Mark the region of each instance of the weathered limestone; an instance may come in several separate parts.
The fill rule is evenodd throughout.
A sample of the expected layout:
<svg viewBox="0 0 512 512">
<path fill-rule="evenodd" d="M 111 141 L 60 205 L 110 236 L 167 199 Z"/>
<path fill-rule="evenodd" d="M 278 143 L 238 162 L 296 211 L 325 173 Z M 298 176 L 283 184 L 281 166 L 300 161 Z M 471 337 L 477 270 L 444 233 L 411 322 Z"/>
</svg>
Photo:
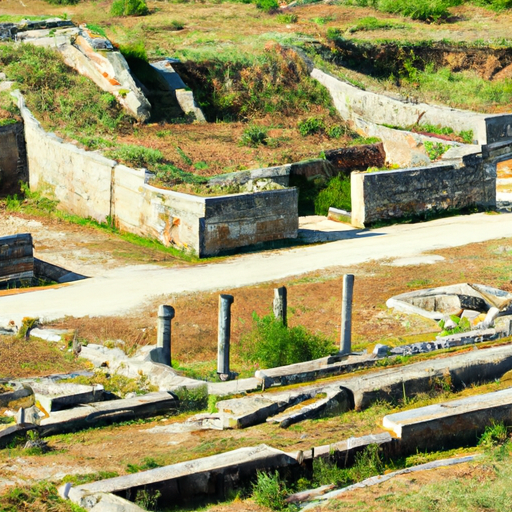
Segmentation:
<svg viewBox="0 0 512 512">
<path fill-rule="evenodd" d="M 287 324 L 287 290 L 285 286 L 283 286 L 275 289 L 274 290 L 273 311 L 275 318 L 281 321 L 285 327 Z"/>
<path fill-rule="evenodd" d="M 352 226 L 364 228 L 379 220 L 391 220 L 406 216 L 412 216 L 428 212 L 444 211 L 450 209 L 461 209 L 469 207 L 480 207 L 491 208 L 496 206 L 496 172 L 486 168 L 481 162 L 473 161 L 462 166 L 442 165 L 365 173 L 355 172 L 351 174 Z"/>
<path fill-rule="evenodd" d="M 183 500 L 194 498 L 224 498 L 229 492 L 238 488 L 241 482 L 245 482 L 254 477 L 257 471 L 273 471 L 279 468 L 292 468 L 298 465 L 297 460 L 284 452 L 269 447 L 265 445 L 260 445 L 256 447 L 242 448 L 221 454 L 171 465 L 142 472 L 100 481 L 78 486 L 71 489 L 69 496 L 72 501 L 82 507 L 85 503 L 88 496 L 101 492 L 122 495 L 129 493 L 132 498 L 138 489 L 157 490 L 162 494 L 158 503 L 178 503 Z"/>
<path fill-rule="evenodd" d="M 504 422 L 506 426 L 512 426 L 512 389 L 507 389 L 496 392 L 484 394 L 388 415 L 383 418 L 383 426 L 396 434 L 400 439 L 402 445 L 415 450 L 437 450 L 451 446 L 460 446 L 466 443 L 474 443 L 487 426 L 497 422 Z"/>
<path fill-rule="evenodd" d="M 464 310 L 472 310 L 487 313 L 492 307 L 497 308 L 503 314 L 512 314 L 512 294 L 505 291 L 479 284 L 460 283 L 452 285 L 409 292 L 392 297 L 386 301 L 386 306 L 407 313 L 418 314 L 431 319 L 439 320 L 450 314 L 459 314 Z"/>
<path fill-rule="evenodd" d="M 77 408 L 54 412 L 48 418 L 41 420 L 39 431 L 42 436 L 46 436 L 90 427 L 100 423 L 110 423 L 139 418 L 154 416 L 168 412 L 177 408 L 178 400 L 172 395 L 166 392 L 158 392 L 144 395 L 134 398 L 123 399 L 86 405 Z"/>
<path fill-rule="evenodd" d="M 231 325 L 231 313 L 230 308 L 234 301 L 234 297 L 223 293 L 219 298 L 218 325 L 218 347 L 217 372 L 221 380 L 229 380 L 234 377 L 230 371 L 230 347 Z"/>
<path fill-rule="evenodd" d="M 338 111 L 343 119 L 354 121 L 360 119 L 380 125 L 388 125 L 405 127 L 412 126 L 418 123 L 418 119 L 425 123 L 450 127 L 455 131 L 472 130 L 475 138 L 481 144 L 487 143 L 486 119 L 497 117 L 443 107 L 439 107 L 422 103 L 416 104 L 399 101 L 384 95 L 365 91 L 317 69 L 313 69 L 311 76 L 317 80 L 329 90 Z"/>
<path fill-rule="evenodd" d="M 354 274 L 345 274 L 343 277 L 343 288 L 342 303 L 341 324 L 340 349 L 340 354 L 349 354 L 351 351 L 351 338 L 352 316 L 352 300 L 353 296 Z"/>
</svg>

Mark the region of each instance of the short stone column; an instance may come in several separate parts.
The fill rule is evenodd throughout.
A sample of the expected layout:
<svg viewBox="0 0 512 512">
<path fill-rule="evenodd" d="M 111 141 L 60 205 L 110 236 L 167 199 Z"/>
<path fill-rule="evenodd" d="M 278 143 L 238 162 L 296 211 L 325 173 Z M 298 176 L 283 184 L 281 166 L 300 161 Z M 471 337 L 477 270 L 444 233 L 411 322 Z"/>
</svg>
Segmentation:
<svg viewBox="0 0 512 512">
<path fill-rule="evenodd" d="M 163 363 L 171 367 L 171 322 L 175 315 L 175 311 L 173 307 L 168 305 L 160 305 L 158 311 L 158 320 L 157 343 L 157 347 L 161 349 Z"/>
<path fill-rule="evenodd" d="M 354 281 L 354 274 L 347 274 L 343 276 L 343 288 L 342 303 L 341 324 L 340 351 L 341 355 L 347 355 L 351 353 L 351 330 L 353 289 Z"/>
<path fill-rule="evenodd" d="M 285 286 L 274 289 L 273 311 L 276 319 L 280 319 L 284 326 L 287 326 L 287 290 Z"/>
<path fill-rule="evenodd" d="M 234 297 L 226 294 L 221 294 L 219 298 L 218 335 L 218 349 L 217 372 L 221 380 L 229 380 L 234 377 L 230 370 L 230 345 L 231 323 L 231 306 L 234 301 Z"/>
</svg>

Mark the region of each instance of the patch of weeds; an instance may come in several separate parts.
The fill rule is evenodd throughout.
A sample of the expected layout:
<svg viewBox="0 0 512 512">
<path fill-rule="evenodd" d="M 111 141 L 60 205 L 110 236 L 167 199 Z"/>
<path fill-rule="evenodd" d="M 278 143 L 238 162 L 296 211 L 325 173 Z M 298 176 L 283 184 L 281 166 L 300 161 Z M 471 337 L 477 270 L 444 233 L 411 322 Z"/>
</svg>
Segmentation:
<svg viewBox="0 0 512 512">
<path fill-rule="evenodd" d="M 171 164 L 161 164 L 155 167 L 155 177 L 163 184 L 171 186 L 186 183 L 196 185 L 202 185 L 207 183 L 207 179 L 190 172 L 185 171 Z"/>
<path fill-rule="evenodd" d="M 260 506 L 267 507 L 274 511 L 282 511 L 289 510 L 288 504 L 286 502 L 286 498 L 289 493 L 286 484 L 281 478 L 277 470 L 274 474 L 261 471 L 257 473 L 257 481 L 253 484 L 252 495 L 253 500 Z"/>
<path fill-rule="evenodd" d="M 183 30 L 185 27 L 185 23 L 179 20 L 171 20 L 170 24 L 168 27 L 169 30 L 178 31 Z"/>
<path fill-rule="evenodd" d="M 484 432 L 479 439 L 478 445 L 485 448 L 492 448 L 497 446 L 502 445 L 508 440 L 509 436 L 507 428 L 503 422 L 493 422 L 490 426 L 486 427 Z"/>
<path fill-rule="evenodd" d="M 416 289 L 417 288 L 421 288 L 426 287 L 432 284 L 432 280 L 428 279 L 416 279 L 409 281 L 406 285 L 407 287 Z"/>
<path fill-rule="evenodd" d="M 206 170 L 210 167 L 209 166 L 206 162 L 202 161 L 198 162 L 193 163 L 193 167 L 197 170 Z"/>
<path fill-rule="evenodd" d="M 24 317 L 22 320 L 22 324 L 19 329 L 17 335 L 18 338 L 22 339 L 28 336 L 31 329 L 35 328 L 39 323 L 39 318 L 29 317 Z"/>
<path fill-rule="evenodd" d="M 351 185 L 350 178 L 339 175 L 333 178 L 328 182 L 327 187 L 320 191 L 314 202 L 316 214 L 326 216 L 330 207 L 351 211 Z"/>
<path fill-rule="evenodd" d="M 277 0 L 254 0 L 253 2 L 256 6 L 258 8 L 267 13 L 270 13 L 276 11 L 279 7 Z"/>
<path fill-rule="evenodd" d="M 3 512 L 40 512 L 44 511 L 61 512 L 86 512 L 84 509 L 67 500 L 61 499 L 54 484 L 46 481 L 41 481 L 31 486 L 27 485 L 25 486 L 19 485 L 9 488 L 7 492 L 0 497 L 0 510 Z"/>
<path fill-rule="evenodd" d="M 241 338 L 239 346 L 240 353 L 244 359 L 258 363 L 263 368 L 271 368 L 320 358 L 335 352 L 334 342 L 320 335 L 313 334 L 303 327 L 299 326 L 288 328 L 271 314 L 260 318 L 257 314 L 253 312 L 253 325 L 252 330 Z"/>
<path fill-rule="evenodd" d="M 155 510 L 158 503 L 158 499 L 161 497 L 161 492 L 157 490 L 153 490 L 144 488 L 137 491 L 135 502 L 136 504 L 145 510 L 151 511 Z"/>
<path fill-rule="evenodd" d="M 304 137 L 315 134 L 323 132 L 325 129 L 325 124 L 322 118 L 316 117 L 309 117 L 309 118 L 299 121 L 297 125 L 300 134 Z"/>
<path fill-rule="evenodd" d="M 298 22 L 298 18 L 297 14 L 291 13 L 281 13 L 276 16 L 276 20 L 281 23 L 286 24 L 296 23 Z"/>
<path fill-rule="evenodd" d="M 461 318 L 455 315 L 450 315 L 450 318 L 456 326 L 450 329 L 445 329 L 446 320 L 442 319 L 437 323 L 442 330 L 439 336 L 446 336 L 459 333 L 470 331 L 472 327 L 470 322 L 467 317 Z"/>
<path fill-rule="evenodd" d="M 374 144 L 382 142 L 380 138 L 376 137 L 356 137 L 350 141 L 350 145 L 352 146 L 357 145 L 367 145 Z"/>
<path fill-rule="evenodd" d="M 102 480 L 113 478 L 119 476 L 118 472 L 106 471 L 100 471 L 86 474 L 80 474 L 66 475 L 62 480 L 63 483 L 71 483 L 76 486 L 97 481 Z"/>
<path fill-rule="evenodd" d="M 358 31 L 390 30 L 391 29 L 402 29 L 407 27 L 407 25 L 397 23 L 393 21 L 387 20 L 381 20 L 377 18 L 371 16 L 369 17 L 365 17 L 360 19 L 355 25 L 351 26 L 348 30 L 349 33 L 354 33 Z"/>
<path fill-rule="evenodd" d="M 240 140 L 240 145 L 252 147 L 256 147 L 259 145 L 266 145 L 268 142 L 268 128 L 262 126 L 252 125 L 245 129 Z"/>
<path fill-rule="evenodd" d="M 326 133 L 329 138 L 332 138 L 337 139 L 347 134 L 347 130 L 346 126 L 337 124 L 334 124 L 327 128 Z"/>
<path fill-rule="evenodd" d="M 141 16 L 149 14 L 149 10 L 145 0 L 115 0 L 112 4 L 110 12 L 112 16 Z"/>
<path fill-rule="evenodd" d="M 98 35 L 102 37 L 107 38 L 107 35 L 104 29 L 100 26 L 96 24 L 87 23 L 87 29 L 92 33 Z"/>
<path fill-rule="evenodd" d="M 316 17 L 311 19 L 311 21 L 319 25 L 324 25 L 329 22 L 334 21 L 336 20 L 336 16 L 327 16 L 323 17 Z"/>
<path fill-rule="evenodd" d="M 112 159 L 117 160 L 129 165 L 133 165 L 139 167 L 153 166 L 163 161 L 163 154 L 158 150 L 136 145 L 130 145 L 123 145 L 115 149 L 105 151 L 105 155 Z"/>
<path fill-rule="evenodd" d="M 130 474 L 141 472 L 139 471 L 144 471 L 157 468 L 162 466 L 162 464 L 158 463 L 154 458 L 150 457 L 145 457 L 140 464 L 134 464 L 128 463 L 126 469 L 127 473 L 132 473 Z"/>
<path fill-rule="evenodd" d="M 180 388 L 172 392 L 179 400 L 179 411 L 182 412 L 201 411 L 206 409 L 209 403 L 208 394 L 208 388 L 207 384 L 205 384 L 191 389 L 187 388 Z"/>
<path fill-rule="evenodd" d="M 430 160 L 434 161 L 440 158 L 444 153 L 450 149 L 450 145 L 441 143 L 440 142 L 424 141 L 423 145 L 428 156 Z"/>
<path fill-rule="evenodd" d="M 176 146 L 177 153 L 185 164 L 191 166 L 193 163 L 190 157 L 187 155 L 185 153 L 179 146 Z"/>
<path fill-rule="evenodd" d="M 476 5 L 488 8 L 497 12 L 501 12 L 507 9 L 512 8 L 512 0 L 472 0 L 472 3 Z"/>
<path fill-rule="evenodd" d="M 62 382 L 67 382 L 91 386 L 97 384 L 101 384 L 105 390 L 113 393 L 122 398 L 130 393 L 134 393 L 138 395 L 142 395 L 154 391 L 158 391 L 158 387 L 151 384 L 147 375 L 141 373 L 137 379 L 130 378 L 117 373 L 111 373 L 100 369 L 96 369 L 93 376 L 79 376 L 62 380 Z"/>
</svg>

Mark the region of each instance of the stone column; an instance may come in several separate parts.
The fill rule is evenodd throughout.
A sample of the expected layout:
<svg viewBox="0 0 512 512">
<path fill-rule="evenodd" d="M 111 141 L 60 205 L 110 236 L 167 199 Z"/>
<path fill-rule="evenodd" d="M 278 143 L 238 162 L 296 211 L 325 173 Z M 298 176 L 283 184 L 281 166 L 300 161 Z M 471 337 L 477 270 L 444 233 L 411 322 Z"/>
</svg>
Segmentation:
<svg viewBox="0 0 512 512">
<path fill-rule="evenodd" d="M 230 342 L 231 312 L 230 308 L 234 301 L 234 296 L 222 294 L 219 297 L 218 335 L 218 349 L 217 372 L 222 380 L 228 380 L 232 378 L 229 366 L 230 352 Z"/>
<path fill-rule="evenodd" d="M 348 355 L 351 351 L 351 326 L 352 306 L 354 275 L 350 274 L 343 275 L 343 287 L 342 304 L 341 325 L 340 354 Z"/>
<path fill-rule="evenodd" d="M 157 347 L 162 349 L 162 353 L 163 363 L 171 367 L 171 321 L 175 315 L 175 311 L 173 307 L 168 305 L 160 305 L 158 311 L 158 322 L 157 343 Z"/>
<path fill-rule="evenodd" d="M 273 311 L 276 319 L 280 319 L 284 326 L 287 326 L 287 290 L 285 286 L 274 289 Z"/>
</svg>

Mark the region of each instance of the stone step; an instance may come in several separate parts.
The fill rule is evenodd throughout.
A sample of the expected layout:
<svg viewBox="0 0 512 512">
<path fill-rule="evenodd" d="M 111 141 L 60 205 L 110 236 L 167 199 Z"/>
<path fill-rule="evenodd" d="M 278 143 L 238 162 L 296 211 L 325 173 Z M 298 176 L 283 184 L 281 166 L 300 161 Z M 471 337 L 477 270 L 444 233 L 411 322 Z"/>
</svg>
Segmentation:
<svg viewBox="0 0 512 512">
<path fill-rule="evenodd" d="M 94 404 L 52 413 L 49 418 L 41 420 L 39 430 L 41 436 L 45 436 L 89 428 L 102 424 L 155 416 L 176 410 L 180 401 L 168 392 L 155 392 L 133 398 L 123 399 L 106 402 L 102 402 Z"/>
<path fill-rule="evenodd" d="M 437 450 L 451 446 L 459 446 L 465 443 L 475 443 L 485 428 L 495 422 L 503 422 L 508 426 L 512 426 L 512 388 L 499 391 L 419 408 L 385 416 L 382 423 L 383 427 L 391 431 L 398 436 L 404 446 L 418 450 Z"/>
</svg>

